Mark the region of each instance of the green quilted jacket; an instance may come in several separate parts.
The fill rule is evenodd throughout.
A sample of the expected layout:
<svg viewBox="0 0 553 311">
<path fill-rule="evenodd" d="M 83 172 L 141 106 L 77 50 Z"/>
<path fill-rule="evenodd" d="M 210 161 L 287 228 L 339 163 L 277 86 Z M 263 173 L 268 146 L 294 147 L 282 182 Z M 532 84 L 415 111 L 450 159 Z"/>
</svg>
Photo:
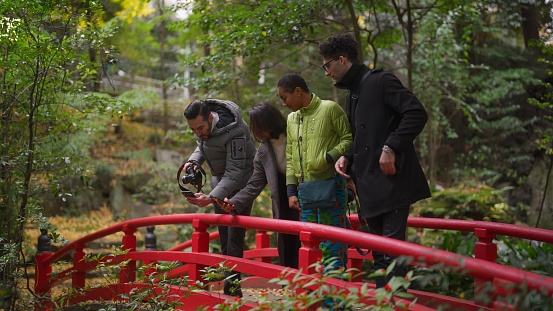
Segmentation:
<svg viewBox="0 0 553 311">
<path fill-rule="evenodd" d="M 287 139 L 286 154 L 287 162 L 286 185 L 297 184 L 301 181 L 300 158 L 300 152 L 304 175 L 304 180 L 323 180 L 331 178 L 334 174 L 334 163 L 338 158 L 351 150 L 352 146 L 352 138 L 347 117 L 344 111 L 337 103 L 327 100 L 322 100 L 314 94 L 311 102 L 308 106 L 289 114 L 287 120 Z M 331 164 L 327 159 L 327 153 L 332 159 Z"/>
</svg>

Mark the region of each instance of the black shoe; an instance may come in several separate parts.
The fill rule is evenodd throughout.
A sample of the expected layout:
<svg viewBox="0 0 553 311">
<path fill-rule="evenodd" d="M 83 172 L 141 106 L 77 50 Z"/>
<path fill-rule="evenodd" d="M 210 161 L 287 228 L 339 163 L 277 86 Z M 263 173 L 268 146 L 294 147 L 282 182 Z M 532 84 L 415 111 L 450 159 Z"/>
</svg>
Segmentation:
<svg viewBox="0 0 553 311">
<path fill-rule="evenodd" d="M 232 291 L 228 290 L 224 290 L 224 294 L 230 296 L 238 297 L 242 298 L 243 296 L 242 292 L 240 288 L 239 288 Z"/>
<path fill-rule="evenodd" d="M 225 295 L 227 295 L 237 297 L 243 297 L 243 296 L 240 285 L 238 284 L 233 284 L 230 282 L 225 282 L 223 291 Z"/>
</svg>

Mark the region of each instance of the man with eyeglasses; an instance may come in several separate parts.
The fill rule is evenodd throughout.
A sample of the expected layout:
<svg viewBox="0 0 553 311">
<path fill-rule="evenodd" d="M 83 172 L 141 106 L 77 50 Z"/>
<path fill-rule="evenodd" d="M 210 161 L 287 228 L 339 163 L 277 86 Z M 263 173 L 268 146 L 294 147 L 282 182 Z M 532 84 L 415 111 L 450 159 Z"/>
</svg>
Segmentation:
<svg viewBox="0 0 553 311">
<path fill-rule="evenodd" d="M 339 34 L 330 37 L 319 45 L 318 51 L 323 60 L 325 75 L 333 79 L 335 87 L 348 90 L 346 109 L 354 141 L 352 152 L 339 158 L 335 165 L 335 169 L 340 175 L 352 179 L 355 184 L 360 204 L 359 218 L 368 225 L 370 233 L 401 240 L 406 240 L 406 228 L 410 205 L 431 195 L 426 178 L 418 159 L 413 142 L 423 129 L 427 120 L 427 114 L 424 107 L 413 93 L 403 86 L 397 77 L 381 69 L 371 70 L 358 60 L 357 42 L 348 34 Z M 407 272 L 407 264 L 398 262 L 392 272 L 386 277 L 376 278 L 376 287 L 384 287 L 393 276 L 404 276 Z M 375 270 L 386 269 L 396 258 L 392 256 L 373 251 L 374 264 Z"/>
</svg>

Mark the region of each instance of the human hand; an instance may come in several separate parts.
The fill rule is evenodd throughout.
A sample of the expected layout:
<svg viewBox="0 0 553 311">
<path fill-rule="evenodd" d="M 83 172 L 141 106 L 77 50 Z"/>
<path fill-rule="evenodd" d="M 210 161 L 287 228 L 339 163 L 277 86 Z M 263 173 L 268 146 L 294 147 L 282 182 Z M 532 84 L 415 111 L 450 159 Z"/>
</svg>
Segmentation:
<svg viewBox="0 0 553 311">
<path fill-rule="evenodd" d="M 346 184 L 348 188 L 352 189 L 352 190 L 355 196 L 356 195 L 357 195 L 356 187 L 354 182 L 352 181 L 354 180 L 348 179 Z"/>
<path fill-rule="evenodd" d="M 187 162 L 184 164 L 183 171 L 186 172 L 188 168 L 189 166 L 190 168 L 190 166 L 195 164 L 191 162 Z"/>
<path fill-rule="evenodd" d="M 395 161 L 395 153 L 393 152 L 382 152 L 381 155 L 379 162 L 381 170 L 384 174 L 385 175 L 394 175 L 396 174 Z"/>
<path fill-rule="evenodd" d="M 212 203 L 211 199 L 208 195 L 201 193 L 196 193 L 195 192 L 194 197 L 186 197 L 187 201 L 192 204 L 196 205 L 200 207 L 204 207 Z"/>
<path fill-rule="evenodd" d="M 342 156 L 336 161 L 335 165 L 335 169 L 338 174 L 348 179 L 350 179 L 350 177 L 347 173 L 346 175 L 346 171 L 349 165 L 349 162 L 347 158 L 343 156 Z"/>
<path fill-rule="evenodd" d="M 300 206 L 299 201 L 297 196 L 292 196 L 288 198 L 290 208 L 300 210 Z"/>
<path fill-rule="evenodd" d="M 224 201 L 218 200 L 220 199 L 215 198 L 215 200 L 217 203 L 224 211 L 229 213 L 235 210 L 235 206 L 230 202 L 228 198 L 225 198 Z"/>
</svg>

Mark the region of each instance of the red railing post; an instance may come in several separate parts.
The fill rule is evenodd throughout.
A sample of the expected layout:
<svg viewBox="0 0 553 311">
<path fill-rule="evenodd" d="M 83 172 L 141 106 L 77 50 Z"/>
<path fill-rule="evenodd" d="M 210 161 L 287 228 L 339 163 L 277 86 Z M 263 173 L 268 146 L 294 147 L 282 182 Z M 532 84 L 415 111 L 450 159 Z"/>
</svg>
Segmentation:
<svg viewBox="0 0 553 311">
<path fill-rule="evenodd" d="M 494 278 L 493 281 L 494 290 L 493 297 L 493 311 L 516 311 L 518 310 L 515 306 L 511 305 L 504 301 L 497 301 L 498 296 L 503 297 L 510 297 L 516 293 L 515 286 L 512 282 L 509 282 L 503 279 L 498 278 Z"/>
<path fill-rule="evenodd" d="M 481 259 L 492 262 L 495 262 L 497 258 L 497 245 L 492 240 L 497 236 L 493 233 L 489 233 L 487 229 L 481 228 L 475 228 L 474 231 L 475 236 L 478 237 L 478 241 L 475 244 L 475 258 Z"/>
<path fill-rule="evenodd" d="M 199 219 L 195 219 L 192 221 L 192 225 L 195 230 L 192 234 L 192 252 L 197 252 L 197 253 L 209 251 L 209 235 L 207 232 L 208 224 L 202 223 Z M 203 278 L 201 270 L 205 269 L 206 265 L 194 264 L 190 264 L 189 277 L 189 284 L 193 285 L 197 281 L 203 281 Z"/>
<path fill-rule="evenodd" d="M 354 282 L 362 282 L 363 280 L 363 273 L 362 275 L 363 269 L 362 265 L 363 263 L 363 259 L 352 258 L 348 255 L 348 268 L 351 269 L 355 269 L 356 271 L 354 275 L 352 275 L 352 277 L 351 281 Z M 357 221 L 352 221 L 350 218 L 350 222 L 352 226 L 352 230 L 356 232 L 359 226 L 359 222 Z M 348 250 L 348 254 L 351 250 L 351 252 L 357 252 L 357 250 L 354 246 L 350 246 Z M 372 259 L 372 254 L 371 257 Z"/>
<path fill-rule="evenodd" d="M 51 244 L 46 229 L 41 229 L 41 234 L 38 238 L 37 249 L 37 253 L 35 256 L 35 294 L 40 298 L 46 298 L 46 299 L 34 304 L 35 311 L 40 311 L 45 310 L 49 307 L 49 303 L 45 303 L 50 296 L 49 286 L 48 285 L 49 279 L 52 273 L 52 267 L 49 265 L 45 265 L 44 262 L 47 259 L 52 255 L 51 250 Z"/>
<path fill-rule="evenodd" d="M 75 246 L 75 252 L 73 256 L 73 264 L 75 271 L 71 274 L 72 280 L 72 284 L 73 288 L 85 288 L 85 281 L 86 275 L 84 269 L 85 254 L 83 250 L 85 245 L 80 243 Z"/>
<path fill-rule="evenodd" d="M 267 231 L 257 230 L 256 237 L 255 236 L 256 244 L 256 248 L 259 249 L 265 249 L 270 247 L 270 236 L 265 232 Z M 254 260 L 267 263 L 271 263 L 271 258 L 269 257 L 264 257 L 260 258 L 257 258 Z"/>
<path fill-rule="evenodd" d="M 310 265 L 321 259 L 322 253 L 319 247 L 322 239 L 315 237 L 312 232 L 301 231 L 299 236 L 303 246 L 299 250 L 299 257 L 298 268 L 304 271 L 302 273 L 311 274 L 316 274 L 315 267 L 310 267 Z"/>
<path fill-rule="evenodd" d="M 479 239 L 475 244 L 474 254 L 475 252 L 475 258 L 476 258 L 492 262 L 495 262 L 497 258 L 497 245 L 493 243 L 493 239 L 497 236 L 493 233 L 490 233 L 487 229 L 481 228 L 474 228 L 474 235 Z M 485 288 L 486 280 L 475 278 L 474 281 L 474 297 L 485 297 L 490 293 L 482 293 Z"/>
<path fill-rule="evenodd" d="M 122 251 L 135 252 L 136 250 L 136 236 L 133 234 L 136 232 L 136 228 L 127 225 L 123 225 L 123 231 L 125 234 L 122 239 Z M 136 260 L 131 260 L 125 265 L 121 267 L 120 274 L 120 283 L 125 283 L 134 282 L 136 279 Z"/>
<path fill-rule="evenodd" d="M 355 269 L 355 271 L 352 277 L 351 281 L 354 282 L 362 282 L 363 280 L 363 273 L 362 275 L 363 269 L 362 264 L 364 259 L 348 258 L 348 269 Z M 355 247 L 351 247 L 348 249 L 352 250 L 356 252 L 357 251 Z"/>
<path fill-rule="evenodd" d="M 317 273 L 316 268 L 312 264 L 320 260 L 322 256 L 322 252 L 319 247 L 322 240 L 321 238 L 317 238 L 312 232 L 301 231 L 299 236 L 303 246 L 299 250 L 299 254 L 298 267 L 304 274 L 313 275 Z M 320 303 L 311 306 L 307 309 L 310 311 L 316 310 L 320 305 Z M 296 291 L 298 295 L 306 291 L 310 290 L 306 288 L 300 288 Z"/>
</svg>

